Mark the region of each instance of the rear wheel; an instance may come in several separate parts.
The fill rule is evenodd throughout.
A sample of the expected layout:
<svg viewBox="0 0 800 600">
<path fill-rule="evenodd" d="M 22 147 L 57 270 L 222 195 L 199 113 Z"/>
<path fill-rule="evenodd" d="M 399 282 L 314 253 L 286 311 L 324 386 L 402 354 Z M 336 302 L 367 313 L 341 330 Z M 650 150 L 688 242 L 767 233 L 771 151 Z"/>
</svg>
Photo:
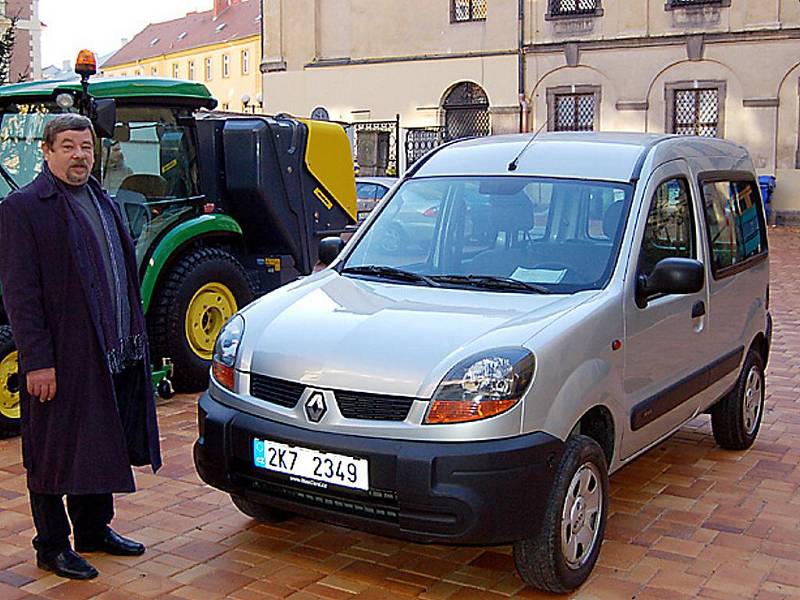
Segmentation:
<svg viewBox="0 0 800 600">
<path fill-rule="evenodd" d="M 224 324 L 236 311 L 254 299 L 254 294 L 243 266 L 232 254 L 220 248 L 200 248 L 182 256 L 166 275 L 160 286 L 151 311 L 150 334 L 154 359 L 169 357 L 174 365 L 173 383 L 178 391 L 198 391 L 207 385 L 211 358 L 216 337 Z"/>
<path fill-rule="evenodd" d="M 293 515 L 291 513 L 253 502 L 246 499 L 242 496 L 231 494 L 231 498 L 235 506 L 244 514 L 263 523 L 275 523 L 284 521 L 290 519 Z"/>
<path fill-rule="evenodd" d="M 742 450 L 750 447 L 755 440 L 759 430 L 763 411 L 765 381 L 762 358 L 757 352 L 749 350 L 735 387 L 732 391 L 711 408 L 712 431 L 717 444 L 723 448 L 733 450 Z"/>
<path fill-rule="evenodd" d="M 19 435 L 21 414 L 20 409 L 20 381 L 18 363 L 18 354 L 10 326 L 0 326 L 0 439 Z"/>
</svg>

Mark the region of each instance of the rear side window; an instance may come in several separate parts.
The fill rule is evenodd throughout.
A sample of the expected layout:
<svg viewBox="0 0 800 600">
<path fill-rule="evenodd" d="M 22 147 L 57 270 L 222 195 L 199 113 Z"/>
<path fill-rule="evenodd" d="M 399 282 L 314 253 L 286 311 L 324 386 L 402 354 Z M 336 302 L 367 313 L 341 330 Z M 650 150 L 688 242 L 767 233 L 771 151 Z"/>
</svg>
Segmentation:
<svg viewBox="0 0 800 600">
<path fill-rule="evenodd" d="M 762 212 L 760 194 L 753 180 L 731 181 L 722 181 L 707 181 L 702 184 L 703 202 L 709 237 L 713 270 L 714 274 L 730 269 L 752 258 L 767 254 L 767 248 L 765 227 Z"/>
<path fill-rule="evenodd" d="M 653 197 L 647 219 L 642 245 L 640 260 L 640 274 L 649 275 L 660 260 L 671 257 L 696 258 L 693 213 L 688 183 L 685 179 L 674 178 L 661 183 Z"/>
</svg>

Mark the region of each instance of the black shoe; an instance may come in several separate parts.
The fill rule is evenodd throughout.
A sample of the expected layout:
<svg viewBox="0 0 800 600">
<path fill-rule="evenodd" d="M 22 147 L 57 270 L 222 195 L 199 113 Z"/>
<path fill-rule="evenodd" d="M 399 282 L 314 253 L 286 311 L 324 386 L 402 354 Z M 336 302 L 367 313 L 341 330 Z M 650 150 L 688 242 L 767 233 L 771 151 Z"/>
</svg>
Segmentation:
<svg viewBox="0 0 800 600">
<path fill-rule="evenodd" d="M 123 537 L 116 533 L 112 529 L 108 528 L 106 534 L 98 540 L 87 542 L 76 540 L 75 549 L 79 552 L 102 552 L 113 555 L 120 556 L 137 556 L 142 555 L 145 551 L 145 545 Z"/>
<path fill-rule="evenodd" d="M 61 577 L 72 579 L 81 580 L 91 579 L 98 576 L 98 571 L 88 562 L 71 549 L 68 549 L 49 559 L 44 559 L 37 556 L 37 566 L 41 569 L 52 572 Z"/>
</svg>

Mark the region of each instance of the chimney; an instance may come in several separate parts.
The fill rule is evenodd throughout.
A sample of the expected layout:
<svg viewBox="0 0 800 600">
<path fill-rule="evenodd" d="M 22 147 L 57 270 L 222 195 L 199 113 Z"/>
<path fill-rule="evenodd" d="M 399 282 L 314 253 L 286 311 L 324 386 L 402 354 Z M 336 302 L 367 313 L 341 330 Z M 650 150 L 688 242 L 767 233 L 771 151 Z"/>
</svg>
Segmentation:
<svg viewBox="0 0 800 600">
<path fill-rule="evenodd" d="M 231 6 L 237 4 L 241 2 L 241 0 L 214 0 L 214 11 L 213 15 L 215 19 Z"/>
</svg>

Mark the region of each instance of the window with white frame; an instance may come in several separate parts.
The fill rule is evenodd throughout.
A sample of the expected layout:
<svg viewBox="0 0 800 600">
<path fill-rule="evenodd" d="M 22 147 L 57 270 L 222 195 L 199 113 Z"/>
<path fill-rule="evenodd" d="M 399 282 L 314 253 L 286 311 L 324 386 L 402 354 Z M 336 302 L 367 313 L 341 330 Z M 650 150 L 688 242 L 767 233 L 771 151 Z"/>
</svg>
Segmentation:
<svg viewBox="0 0 800 600">
<path fill-rule="evenodd" d="M 179 78 L 179 64 L 177 63 L 173 63 L 172 68 L 172 74 L 173 78 Z"/>
<path fill-rule="evenodd" d="M 230 57 L 228 54 L 224 54 L 222 58 L 222 74 L 223 78 L 229 77 L 230 73 Z"/>
<path fill-rule="evenodd" d="M 205 60 L 205 81 L 211 81 L 213 77 L 213 61 L 212 57 L 207 57 Z"/>
<path fill-rule="evenodd" d="M 241 70 L 243 75 L 248 75 L 250 71 L 250 59 L 249 50 L 242 50 L 241 55 Z"/>
<path fill-rule="evenodd" d="M 188 63 L 188 79 L 190 80 L 194 80 L 195 78 L 195 62 L 191 59 Z"/>
</svg>

